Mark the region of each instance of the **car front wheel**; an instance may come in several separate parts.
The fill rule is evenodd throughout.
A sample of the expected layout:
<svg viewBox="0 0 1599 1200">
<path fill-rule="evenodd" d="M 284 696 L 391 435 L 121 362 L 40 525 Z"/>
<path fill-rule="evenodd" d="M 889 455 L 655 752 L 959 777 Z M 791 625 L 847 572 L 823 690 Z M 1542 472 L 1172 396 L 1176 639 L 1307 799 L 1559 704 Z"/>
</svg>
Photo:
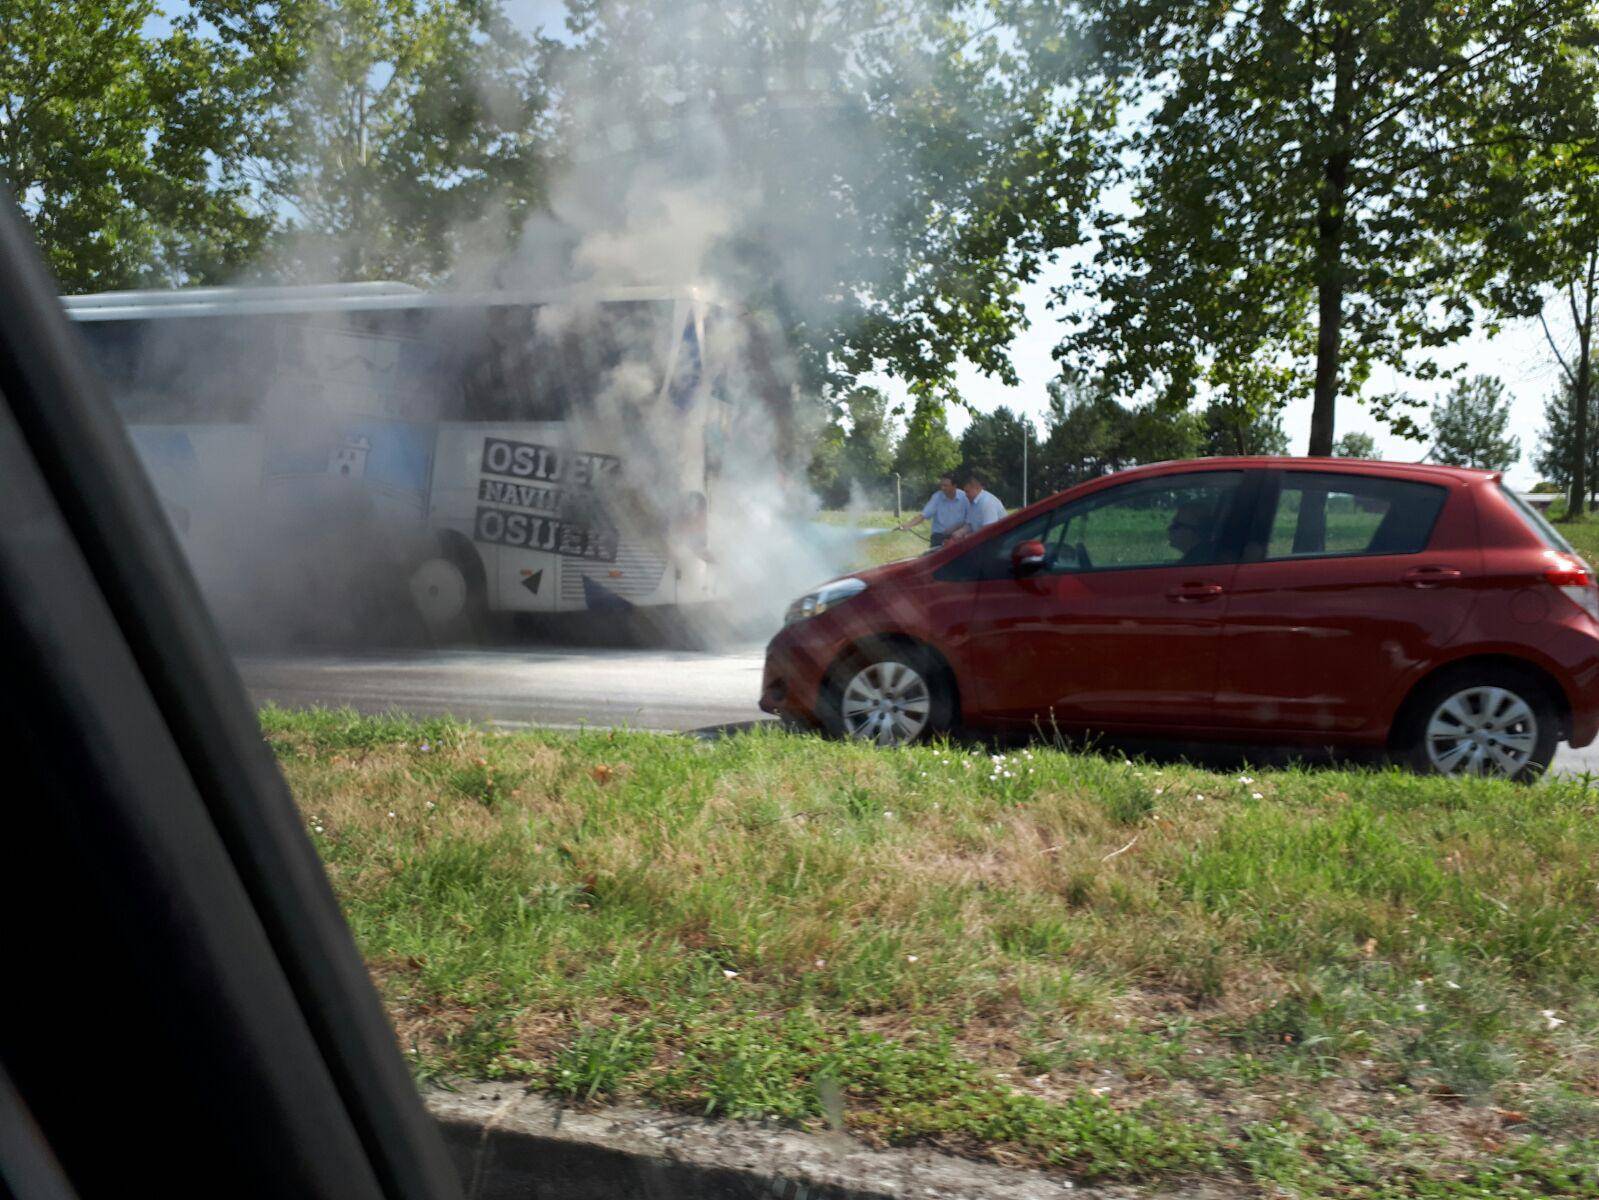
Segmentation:
<svg viewBox="0 0 1599 1200">
<path fill-rule="evenodd" d="M 1445 677 L 1432 685 L 1413 708 L 1403 747 L 1410 765 L 1420 772 L 1456 776 L 1489 776 L 1525 782 L 1538 778 L 1552 761 L 1558 739 L 1558 717 L 1543 689 L 1510 672 L 1484 671 Z"/>
<path fill-rule="evenodd" d="M 907 745 L 949 728 L 952 705 L 946 681 L 921 652 L 896 648 L 863 655 L 848 663 L 837 674 L 826 723 L 833 734 L 886 747 Z"/>
</svg>

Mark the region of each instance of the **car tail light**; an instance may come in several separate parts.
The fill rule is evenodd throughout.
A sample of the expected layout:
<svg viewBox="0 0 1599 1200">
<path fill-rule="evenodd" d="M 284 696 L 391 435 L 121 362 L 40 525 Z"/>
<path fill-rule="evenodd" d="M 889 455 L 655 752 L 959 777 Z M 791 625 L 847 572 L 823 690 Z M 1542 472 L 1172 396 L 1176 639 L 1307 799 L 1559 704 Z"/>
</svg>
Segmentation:
<svg viewBox="0 0 1599 1200">
<path fill-rule="evenodd" d="M 1546 551 L 1547 565 L 1543 573 L 1545 581 L 1558 588 L 1571 600 L 1599 622 L 1599 586 L 1592 571 L 1579 558 L 1553 551 Z"/>
</svg>

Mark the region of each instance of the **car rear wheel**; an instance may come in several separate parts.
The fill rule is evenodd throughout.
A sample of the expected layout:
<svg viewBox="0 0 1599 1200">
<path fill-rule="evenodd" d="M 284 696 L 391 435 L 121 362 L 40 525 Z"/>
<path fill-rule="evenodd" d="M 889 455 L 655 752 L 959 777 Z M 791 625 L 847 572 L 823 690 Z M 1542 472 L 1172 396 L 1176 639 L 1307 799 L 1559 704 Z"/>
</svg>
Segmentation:
<svg viewBox="0 0 1599 1200">
<path fill-rule="evenodd" d="M 1412 708 L 1404 746 L 1409 764 L 1420 772 L 1456 776 L 1484 776 L 1530 781 L 1541 775 L 1553 757 L 1558 739 L 1558 718 L 1545 691 L 1534 682 L 1513 672 L 1487 669 L 1449 675 L 1432 684 Z"/>
<path fill-rule="evenodd" d="M 833 734 L 886 747 L 907 745 L 949 728 L 953 704 L 943 673 L 933 668 L 925 653 L 898 647 L 859 655 L 838 671 L 826 723 Z"/>
</svg>

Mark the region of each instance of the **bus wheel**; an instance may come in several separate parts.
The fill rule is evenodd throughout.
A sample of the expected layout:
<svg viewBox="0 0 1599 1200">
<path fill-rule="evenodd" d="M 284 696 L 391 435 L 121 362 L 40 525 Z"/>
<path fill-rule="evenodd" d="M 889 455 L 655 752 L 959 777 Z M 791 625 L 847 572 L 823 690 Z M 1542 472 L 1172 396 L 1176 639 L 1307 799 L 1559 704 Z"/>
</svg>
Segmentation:
<svg viewBox="0 0 1599 1200">
<path fill-rule="evenodd" d="M 432 637 L 440 641 L 457 640 L 472 636 L 476 610 L 481 607 L 474 595 L 473 583 L 459 564 L 450 558 L 435 556 L 423 560 L 410 575 L 409 588 L 415 609 Z"/>
</svg>

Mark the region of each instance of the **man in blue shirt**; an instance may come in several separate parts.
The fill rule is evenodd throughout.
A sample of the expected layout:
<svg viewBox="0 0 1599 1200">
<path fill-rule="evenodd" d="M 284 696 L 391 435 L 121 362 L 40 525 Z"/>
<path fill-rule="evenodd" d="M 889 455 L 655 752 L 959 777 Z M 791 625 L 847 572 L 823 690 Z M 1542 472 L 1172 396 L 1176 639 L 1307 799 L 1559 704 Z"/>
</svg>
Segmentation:
<svg viewBox="0 0 1599 1200">
<path fill-rule="evenodd" d="M 1006 514 L 1005 506 L 993 493 L 986 491 L 986 478 L 982 473 L 974 471 L 969 474 L 963 490 L 970 507 L 966 523 L 966 533 L 973 533 L 1002 519 Z"/>
<path fill-rule="evenodd" d="M 969 513 L 969 503 L 965 495 L 957 489 L 952 475 L 944 474 L 939 477 L 938 489 L 930 498 L 919 516 L 898 526 L 898 530 L 907 531 L 925 521 L 930 521 L 932 525 L 930 543 L 932 548 L 938 548 L 953 534 L 965 527 Z"/>
</svg>

